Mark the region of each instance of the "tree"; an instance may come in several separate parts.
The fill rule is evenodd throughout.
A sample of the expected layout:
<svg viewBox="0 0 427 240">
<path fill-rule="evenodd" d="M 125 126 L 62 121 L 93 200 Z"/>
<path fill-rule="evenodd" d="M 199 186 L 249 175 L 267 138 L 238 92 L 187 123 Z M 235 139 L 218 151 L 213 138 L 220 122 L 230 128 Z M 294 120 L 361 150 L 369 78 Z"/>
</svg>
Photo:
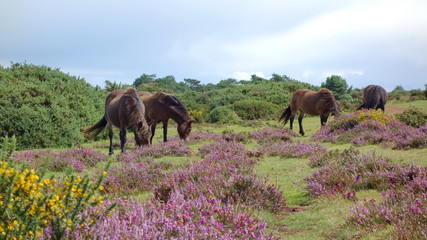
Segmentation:
<svg viewBox="0 0 427 240">
<path fill-rule="evenodd" d="M 353 87 L 348 87 L 348 85 L 345 79 L 340 76 L 337 75 L 333 75 L 329 77 L 328 76 L 325 82 L 321 83 L 321 88 L 326 88 L 332 91 L 336 99 L 341 100 L 339 99 L 352 98 L 349 94 L 352 88 Z"/>
<path fill-rule="evenodd" d="M 123 89 L 124 87 L 124 85 L 120 83 L 116 83 L 115 81 L 112 82 L 108 80 L 106 80 L 105 83 L 105 90 L 109 92 L 113 91 L 114 90 Z"/>
<path fill-rule="evenodd" d="M 136 88 L 138 88 L 141 84 L 145 84 L 154 82 L 156 78 L 156 74 L 149 74 L 151 75 L 146 74 L 142 74 L 140 77 L 136 78 L 133 84 L 132 85 Z"/>
<path fill-rule="evenodd" d="M 200 85 L 200 81 L 195 79 L 184 79 L 184 81 L 189 88 L 194 89 L 198 88 Z"/>
<path fill-rule="evenodd" d="M 251 77 L 251 82 L 254 83 L 259 83 L 263 81 L 265 81 L 265 79 L 254 74 L 252 74 Z"/>
<path fill-rule="evenodd" d="M 221 88 L 225 88 L 237 85 L 238 83 L 238 81 L 237 80 L 232 78 L 227 78 L 229 79 L 221 80 L 217 85 L 217 87 Z"/>
</svg>

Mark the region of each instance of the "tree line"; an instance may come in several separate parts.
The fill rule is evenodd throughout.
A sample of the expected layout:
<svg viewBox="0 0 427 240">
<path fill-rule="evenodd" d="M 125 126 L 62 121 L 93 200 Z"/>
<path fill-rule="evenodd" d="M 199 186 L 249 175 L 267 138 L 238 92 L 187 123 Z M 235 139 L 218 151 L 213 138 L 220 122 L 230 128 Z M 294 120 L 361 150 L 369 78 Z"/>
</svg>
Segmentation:
<svg viewBox="0 0 427 240">
<path fill-rule="evenodd" d="M 200 122 L 238 123 L 245 120 L 270 119 L 277 119 L 277 115 L 288 103 L 292 92 L 302 88 L 314 90 L 324 87 L 332 90 L 340 104 L 342 110 L 354 108 L 359 105 L 362 98 L 362 89 L 354 89 L 340 76 L 330 76 L 319 87 L 293 79 L 285 75 L 272 74 L 271 78 L 267 79 L 252 75 L 250 80 L 224 79 L 215 84 L 211 83 L 203 84 L 197 79 L 185 79 L 181 82 L 177 82 L 174 76 L 157 77 L 156 74 L 143 74 L 134 80 L 131 85 L 127 85 L 113 81 L 106 80 L 104 88 L 90 85 L 82 78 L 71 76 L 56 69 L 45 66 L 39 66 L 23 63 L 15 63 L 8 67 L 0 66 L 0 133 L 0 137 L 6 137 L 16 136 L 18 149 L 68 146 L 81 143 L 83 139 L 80 133 L 83 127 L 97 121 L 103 114 L 105 97 L 111 90 L 133 87 L 141 91 L 156 92 L 161 91 L 175 95 L 184 103 L 193 119 Z M 400 85 L 388 94 L 397 99 L 405 96 L 414 97 L 427 97 L 427 91 L 416 90 L 406 91 Z"/>
</svg>

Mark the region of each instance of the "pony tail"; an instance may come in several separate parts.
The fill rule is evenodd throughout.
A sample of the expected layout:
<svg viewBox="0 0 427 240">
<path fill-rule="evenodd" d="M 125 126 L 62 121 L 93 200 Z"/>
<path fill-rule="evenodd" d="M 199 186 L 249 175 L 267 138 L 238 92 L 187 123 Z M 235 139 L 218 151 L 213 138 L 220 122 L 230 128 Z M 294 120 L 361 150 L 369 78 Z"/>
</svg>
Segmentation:
<svg viewBox="0 0 427 240">
<path fill-rule="evenodd" d="M 107 121 L 104 115 L 101 120 L 100 120 L 95 124 L 93 126 L 87 127 L 82 131 L 82 133 L 85 137 L 88 140 L 92 140 L 104 129 L 107 124 Z M 95 133 L 92 133 L 93 132 Z"/>
<path fill-rule="evenodd" d="M 292 113 L 291 108 L 289 105 L 284 111 L 279 119 L 279 123 L 281 121 L 285 122 L 284 123 L 285 126 L 286 124 L 290 118 Z"/>
</svg>

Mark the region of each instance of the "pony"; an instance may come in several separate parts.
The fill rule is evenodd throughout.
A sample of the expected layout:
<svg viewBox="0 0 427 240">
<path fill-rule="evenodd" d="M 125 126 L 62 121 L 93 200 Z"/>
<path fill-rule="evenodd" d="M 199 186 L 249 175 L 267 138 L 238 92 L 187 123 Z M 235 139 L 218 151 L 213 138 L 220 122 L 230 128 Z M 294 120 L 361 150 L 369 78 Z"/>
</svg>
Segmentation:
<svg viewBox="0 0 427 240">
<path fill-rule="evenodd" d="M 325 125 L 330 114 L 336 116 L 340 115 L 340 111 L 337 103 L 331 91 L 327 89 L 323 88 L 318 91 L 313 91 L 306 89 L 300 89 L 293 92 L 291 98 L 289 106 L 286 108 L 279 119 L 279 121 L 283 121 L 285 125 L 289 119 L 290 121 L 290 129 L 294 128 L 293 127 L 293 122 L 298 110 L 300 110 L 300 114 L 298 120 L 300 129 L 300 133 L 303 137 L 305 134 L 302 124 L 302 121 L 306 113 L 307 114 L 316 116 L 320 114 L 321 126 Z"/>
<path fill-rule="evenodd" d="M 188 140 L 191 130 L 193 121 L 190 117 L 187 110 L 181 102 L 174 96 L 163 92 L 159 92 L 154 95 L 148 92 L 140 91 L 138 93 L 142 100 L 145 106 L 146 110 L 145 115 L 148 122 L 151 127 L 151 131 L 152 135 L 150 141 L 151 145 L 154 136 L 157 123 L 162 122 L 163 124 L 163 141 L 167 143 L 167 135 L 168 125 L 169 119 L 172 119 L 178 124 L 177 129 L 180 139 L 184 140 Z"/>
<path fill-rule="evenodd" d="M 135 89 L 131 88 L 126 90 L 114 90 L 106 97 L 105 104 L 105 114 L 97 123 L 83 130 L 83 134 L 87 136 L 92 132 L 94 132 L 92 135 L 86 138 L 92 139 L 102 131 L 106 125 L 109 132 L 110 147 L 109 148 L 109 155 L 113 155 L 113 146 L 112 142 L 113 134 L 113 125 L 120 129 L 120 134 L 121 152 L 125 151 L 126 135 L 126 131 L 129 127 L 134 131 L 136 145 L 140 146 L 143 145 L 150 145 L 151 130 L 145 118 L 145 106 Z"/>
<path fill-rule="evenodd" d="M 364 89 L 363 98 L 363 104 L 356 110 L 365 109 L 373 109 L 377 110 L 378 109 L 382 109 L 383 113 L 385 110 L 385 106 L 388 99 L 388 96 L 386 90 L 380 86 L 374 85 L 369 85 Z"/>
</svg>

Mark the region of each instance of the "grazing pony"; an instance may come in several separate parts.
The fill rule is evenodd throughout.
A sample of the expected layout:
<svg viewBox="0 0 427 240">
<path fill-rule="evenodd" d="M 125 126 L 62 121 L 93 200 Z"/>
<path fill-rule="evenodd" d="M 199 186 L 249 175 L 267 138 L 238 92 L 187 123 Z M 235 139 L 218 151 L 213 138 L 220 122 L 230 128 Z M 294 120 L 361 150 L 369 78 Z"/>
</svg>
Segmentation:
<svg viewBox="0 0 427 240">
<path fill-rule="evenodd" d="M 380 86 L 374 85 L 369 85 L 364 89 L 363 98 L 363 104 L 356 110 L 365 109 L 373 109 L 377 110 L 378 109 L 382 109 L 383 113 L 385 110 L 385 106 L 388 99 L 388 96 L 386 90 Z"/>
<path fill-rule="evenodd" d="M 98 135 L 106 125 L 109 132 L 110 145 L 109 154 L 113 155 L 112 137 L 113 139 L 113 125 L 120 129 L 121 152 L 124 152 L 126 140 L 126 132 L 127 128 L 131 128 L 134 132 L 136 144 L 139 146 L 144 145 L 150 145 L 151 131 L 149 126 L 145 118 L 145 106 L 134 88 L 124 90 L 113 90 L 107 97 L 105 103 L 105 113 L 101 120 L 94 125 L 87 128 L 82 132 L 87 136 L 92 132 L 95 132 L 87 138 L 92 138 Z"/>
<path fill-rule="evenodd" d="M 340 115 L 340 111 L 336 101 L 331 91 L 323 88 L 318 91 L 313 91 L 306 89 L 301 89 L 297 90 L 292 94 L 290 104 L 284 111 L 281 116 L 279 120 L 284 122 L 285 125 L 289 119 L 290 121 L 290 128 L 293 129 L 293 122 L 298 110 L 300 110 L 300 114 L 298 119 L 299 123 L 300 130 L 300 134 L 304 136 L 304 132 L 302 124 L 302 121 L 306 113 L 307 114 L 316 116 L 320 114 L 321 123 L 322 127 L 325 123 L 326 124 L 329 114 L 336 116 Z"/>
<path fill-rule="evenodd" d="M 163 122 L 163 138 L 164 142 L 167 142 L 167 137 L 168 123 L 170 118 L 174 120 L 178 124 L 177 130 L 180 138 L 184 140 L 188 139 L 190 134 L 193 121 L 190 117 L 187 110 L 184 106 L 175 96 L 161 92 L 156 93 L 158 94 L 153 95 L 148 92 L 140 91 L 138 92 L 145 106 L 146 111 L 145 114 L 147 121 L 151 127 L 152 136 L 150 142 L 151 144 L 155 133 L 156 126 L 158 122 Z"/>
</svg>

